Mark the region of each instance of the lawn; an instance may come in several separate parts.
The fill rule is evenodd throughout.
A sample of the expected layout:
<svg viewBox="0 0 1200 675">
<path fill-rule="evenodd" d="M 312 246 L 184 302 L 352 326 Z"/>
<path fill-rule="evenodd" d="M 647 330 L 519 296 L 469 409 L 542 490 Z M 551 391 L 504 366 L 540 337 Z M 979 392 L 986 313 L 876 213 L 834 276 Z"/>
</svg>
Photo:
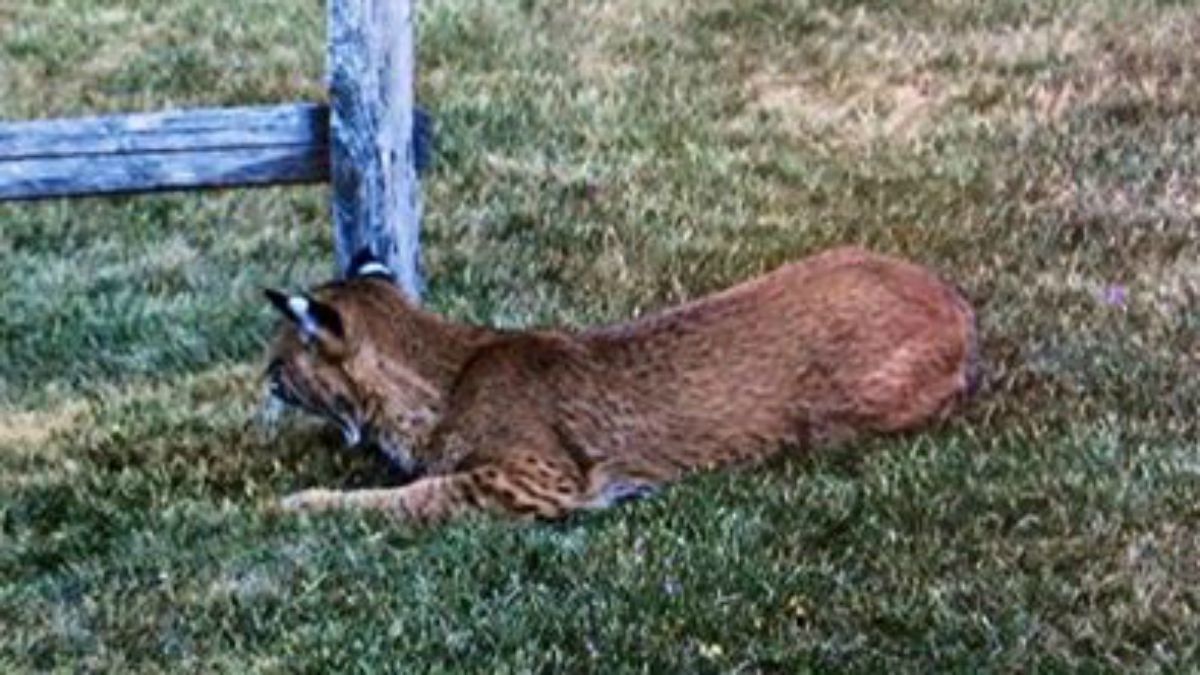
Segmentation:
<svg viewBox="0 0 1200 675">
<path fill-rule="evenodd" d="M 773 462 L 757 469 L 692 478 L 653 499 L 560 524 L 525 527 L 480 519 L 422 532 L 370 517 L 279 518 L 268 508 L 279 495 L 302 487 L 378 484 L 391 478 L 375 459 L 341 449 L 337 433 L 298 418 L 272 439 L 253 423 L 261 397 L 260 359 L 273 319 L 262 286 L 300 287 L 327 278 L 333 263 L 326 190 L 312 187 L 0 205 L 0 671 L 796 672 L 801 671 L 1192 670 L 1200 666 L 1200 3 L 1136 0 L 494 0 L 421 0 L 419 96 L 438 120 L 438 159 L 424 186 L 428 305 L 455 318 L 504 326 L 582 325 L 622 319 L 708 292 L 833 244 L 856 243 L 923 262 L 961 285 L 979 309 L 987 372 L 982 393 L 963 415 L 936 429 Z M 0 6 L 0 118 L 13 119 L 196 105 L 263 103 L 322 97 L 324 22 L 322 3 L 279 0 L 5 0 Z"/>
</svg>

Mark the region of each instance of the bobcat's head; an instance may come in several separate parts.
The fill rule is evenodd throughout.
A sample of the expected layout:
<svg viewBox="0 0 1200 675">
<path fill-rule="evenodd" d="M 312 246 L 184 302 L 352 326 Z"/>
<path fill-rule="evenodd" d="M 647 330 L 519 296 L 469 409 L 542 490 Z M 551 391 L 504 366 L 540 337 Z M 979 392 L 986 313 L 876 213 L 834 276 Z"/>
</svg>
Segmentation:
<svg viewBox="0 0 1200 675">
<path fill-rule="evenodd" d="M 376 443 L 392 461 L 409 471 L 413 468 L 412 448 L 421 443 L 439 417 L 443 389 L 440 353 L 452 340 L 429 332 L 425 327 L 439 324 L 408 301 L 384 264 L 368 256 L 358 256 L 347 280 L 325 284 L 309 292 L 292 294 L 267 289 L 266 297 L 283 317 L 268 351 L 265 375 L 269 409 L 292 406 L 334 423 L 350 447 L 368 441 Z"/>
</svg>

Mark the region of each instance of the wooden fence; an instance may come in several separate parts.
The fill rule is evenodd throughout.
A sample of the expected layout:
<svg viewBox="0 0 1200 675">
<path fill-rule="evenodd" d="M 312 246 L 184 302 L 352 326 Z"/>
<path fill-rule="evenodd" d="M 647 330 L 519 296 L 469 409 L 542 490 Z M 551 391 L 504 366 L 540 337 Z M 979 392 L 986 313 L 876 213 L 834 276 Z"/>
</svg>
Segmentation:
<svg viewBox="0 0 1200 675">
<path fill-rule="evenodd" d="M 329 103 L 298 103 L 269 106 L 199 109 L 85 118 L 0 123 L 0 200 L 20 200 L 329 181 L 331 185 L 335 251 L 339 269 L 346 271 L 355 252 L 366 246 L 385 261 L 411 296 L 418 299 L 423 289 L 419 245 L 420 196 L 417 168 L 421 139 L 428 137 L 429 124 L 414 107 L 414 37 L 412 0 L 329 0 L 328 63 Z"/>
</svg>

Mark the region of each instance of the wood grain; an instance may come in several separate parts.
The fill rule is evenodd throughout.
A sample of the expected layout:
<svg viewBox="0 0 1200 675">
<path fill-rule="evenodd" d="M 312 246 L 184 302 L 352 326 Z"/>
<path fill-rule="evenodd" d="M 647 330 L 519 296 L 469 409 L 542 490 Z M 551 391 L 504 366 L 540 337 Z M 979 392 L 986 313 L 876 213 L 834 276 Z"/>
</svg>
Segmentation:
<svg viewBox="0 0 1200 675">
<path fill-rule="evenodd" d="M 397 280 L 415 301 L 423 292 L 419 230 L 421 206 L 416 162 L 418 154 L 414 135 L 414 36 L 411 0 L 339 0 L 329 3 L 329 63 L 331 118 L 331 174 L 336 251 L 339 270 L 345 273 L 357 252 L 367 247 L 394 272 Z"/>
<path fill-rule="evenodd" d="M 329 112 L 326 106 L 308 103 L 273 106 L 183 110 L 86 118 L 0 123 L 0 199 L 28 199 L 283 183 L 322 182 L 329 177 Z"/>
</svg>

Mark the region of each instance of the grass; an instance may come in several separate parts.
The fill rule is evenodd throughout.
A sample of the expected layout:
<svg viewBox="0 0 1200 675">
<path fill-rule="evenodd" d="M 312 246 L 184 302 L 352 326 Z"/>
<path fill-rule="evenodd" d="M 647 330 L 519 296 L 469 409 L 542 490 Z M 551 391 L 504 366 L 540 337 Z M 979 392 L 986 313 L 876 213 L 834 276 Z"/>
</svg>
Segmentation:
<svg viewBox="0 0 1200 675">
<path fill-rule="evenodd" d="M 366 518 L 276 519 L 265 507 L 289 489 L 385 482 L 383 467 L 338 449 L 336 434 L 299 420 L 273 440 L 251 424 L 259 399 L 258 358 L 272 319 L 258 288 L 321 281 L 333 265 L 324 190 L 276 189 L 0 206 L 0 670 L 659 672 L 1190 670 L 1200 665 L 1200 332 L 1200 54 L 1200 9 L 1195 3 L 1104 0 L 891 3 L 874 0 L 612 0 L 586 2 L 427 0 L 420 3 L 420 95 L 439 120 L 439 162 L 425 184 L 429 305 L 456 318 L 505 325 L 585 324 L 620 319 L 704 293 L 835 243 L 856 242 L 928 263 L 962 285 L 980 308 L 988 374 L 982 397 L 961 417 L 938 430 L 687 481 L 653 500 L 554 526 L 520 527 L 479 520 L 425 533 Z M 0 6 L 0 118 L 26 118 L 183 105 L 264 102 L 320 97 L 324 22 L 320 3 L 211 0 L 16 0 Z"/>
</svg>

